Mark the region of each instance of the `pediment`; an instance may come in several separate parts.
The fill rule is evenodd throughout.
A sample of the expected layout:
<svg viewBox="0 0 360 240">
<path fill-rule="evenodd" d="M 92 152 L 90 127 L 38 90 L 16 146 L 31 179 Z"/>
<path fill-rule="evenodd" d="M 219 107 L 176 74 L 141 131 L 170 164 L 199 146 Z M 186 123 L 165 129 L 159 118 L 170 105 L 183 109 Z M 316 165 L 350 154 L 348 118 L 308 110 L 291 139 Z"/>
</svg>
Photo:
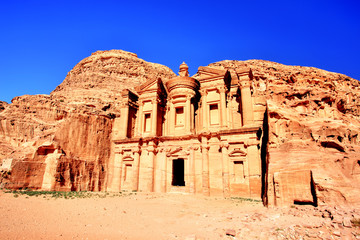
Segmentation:
<svg viewBox="0 0 360 240">
<path fill-rule="evenodd" d="M 220 76 L 218 75 L 224 76 L 227 71 L 228 70 L 217 69 L 209 67 L 199 67 L 198 69 L 198 73 L 205 76 Z"/>
<path fill-rule="evenodd" d="M 127 155 L 123 157 L 123 161 L 133 161 L 134 160 L 132 156 L 128 155 Z"/>
<path fill-rule="evenodd" d="M 185 156 L 189 155 L 189 152 L 182 149 L 182 147 L 179 147 L 175 149 L 170 151 L 167 155 L 167 157 L 174 157 Z"/>
<path fill-rule="evenodd" d="M 136 90 L 141 93 L 144 92 L 149 92 L 156 91 L 161 88 L 163 87 L 162 84 L 162 80 L 159 78 L 155 79 L 151 79 L 146 82 L 138 87 L 137 88 Z"/>
<path fill-rule="evenodd" d="M 224 84 L 228 87 L 230 83 L 231 79 L 230 74 L 227 70 L 221 69 L 217 69 L 209 67 L 199 67 L 198 70 L 198 80 L 202 83 L 215 81 L 219 81 L 224 82 Z"/>
<path fill-rule="evenodd" d="M 234 149 L 233 151 L 229 153 L 229 157 L 244 157 L 248 154 L 247 153 L 239 149 Z"/>
</svg>

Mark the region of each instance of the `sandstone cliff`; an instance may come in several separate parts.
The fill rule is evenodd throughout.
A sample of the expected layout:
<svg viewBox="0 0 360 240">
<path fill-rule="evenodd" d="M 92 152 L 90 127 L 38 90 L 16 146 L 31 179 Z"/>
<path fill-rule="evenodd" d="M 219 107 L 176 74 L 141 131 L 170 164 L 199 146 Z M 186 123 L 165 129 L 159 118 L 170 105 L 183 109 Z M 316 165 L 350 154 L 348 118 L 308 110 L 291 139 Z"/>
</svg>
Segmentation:
<svg viewBox="0 0 360 240">
<path fill-rule="evenodd" d="M 283 186 L 294 181 L 297 176 L 296 171 L 301 170 L 311 170 L 315 184 L 317 196 L 320 204 L 323 202 L 330 203 L 356 202 L 360 193 L 360 187 L 358 183 L 360 179 L 360 138 L 358 134 L 360 130 L 360 82 L 344 75 L 330 72 L 311 67 L 289 66 L 267 61 L 255 60 L 247 61 L 223 61 L 211 64 L 209 66 L 231 70 L 238 67 L 247 66 L 253 70 L 254 80 L 252 88 L 254 96 L 267 99 L 268 115 L 268 122 L 264 129 L 269 132 L 268 147 L 267 170 L 268 198 L 271 205 L 274 198 L 278 202 L 288 201 L 282 198 L 288 194 L 282 191 L 290 191 Z"/>
<path fill-rule="evenodd" d="M 170 79 L 177 75 L 169 68 L 159 64 L 147 62 L 137 57 L 136 54 L 119 50 L 113 50 L 109 51 L 98 51 L 78 63 L 67 75 L 65 79 L 51 94 L 51 96 L 60 99 L 68 99 L 67 104 L 84 105 L 98 111 L 99 115 L 104 109 L 108 112 L 113 112 L 115 115 L 118 111 L 117 105 L 121 101 L 121 91 L 126 88 L 131 89 L 151 79 L 157 78 Z"/>
<path fill-rule="evenodd" d="M 119 50 L 99 51 L 84 59 L 71 70 L 63 82 L 49 95 L 22 96 L 14 98 L 12 104 L 0 103 L 0 156 L 2 173 L 11 170 L 11 175 L 5 174 L 5 178 L 1 179 L 3 186 L 11 188 L 23 188 L 67 190 L 103 190 L 106 181 L 105 176 L 106 166 L 109 160 L 111 148 L 110 142 L 113 119 L 119 117 L 118 104 L 121 104 L 121 91 L 125 88 L 132 88 L 150 79 L 157 78 L 171 78 L 176 75 L 167 67 L 139 59 L 135 54 Z M 50 184 L 45 178 L 52 174 L 56 174 L 56 186 Z"/>
<path fill-rule="evenodd" d="M 6 102 L 0 101 L 0 112 L 3 111 L 8 104 Z"/>
<path fill-rule="evenodd" d="M 49 95 L 22 96 L 14 98 L 10 105 L 0 101 L 0 156 L 2 175 L 1 181 L 4 187 L 65 190 L 104 190 L 107 181 L 105 172 L 111 155 L 111 132 L 114 119 L 120 116 L 121 92 L 124 88 L 133 88 L 150 79 L 158 78 L 169 79 L 176 76 L 170 69 L 159 64 L 150 63 L 138 58 L 135 54 L 119 50 L 99 51 L 84 59 L 71 70 L 63 82 Z M 360 139 L 358 135 L 360 128 L 360 82 L 343 75 L 309 67 L 290 66 L 259 60 L 247 61 L 222 61 L 208 65 L 215 68 L 227 69 L 232 73 L 235 68 L 247 66 L 252 69 L 254 77 L 252 93 L 255 98 L 267 100 L 267 106 L 266 119 L 263 130 L 266 137 L 262 140 L 268 145 L 265 166 L 266 201 L 286 201 L 284 191 L 292 191 L 283 187 L 288 182 L 296 181 L 296 174 L 290 174 L 300 170 L 311 170 L 318 200 L 323 203 L 355 202 L 360 189 L 357 183 L 360 179 Z M 56 184 L 47 181 L 47 176 L 56 174 Z"/>
</svg>

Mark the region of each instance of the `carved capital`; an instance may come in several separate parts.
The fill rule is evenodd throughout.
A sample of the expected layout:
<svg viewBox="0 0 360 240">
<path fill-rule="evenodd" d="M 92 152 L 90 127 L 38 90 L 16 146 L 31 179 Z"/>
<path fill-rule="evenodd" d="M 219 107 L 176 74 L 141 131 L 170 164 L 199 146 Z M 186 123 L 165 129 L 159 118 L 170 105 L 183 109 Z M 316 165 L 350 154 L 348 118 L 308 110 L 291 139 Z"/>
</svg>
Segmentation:
<svg viewBox="0 0 360 240">
<path fill-rule="evenodd" d="M 203 144 L 202 143 L 201 148 L 202 151 L 207 150 L 207 152 L 210 148 L 211 147 L 207 144 Z"/>
<path fill-rule="evenodd" d="M 151 146 L 147 148 L 148 153 L 149 152 L 153 152 L 154 154 L 158 152 L 158 151 L 155 147 Z"/>
<path fill-rule="evenodd" d="M 135 153 L 140 154 L 141 152 L 141 148 L 139 147 L 137 147 L 133 149 L 132 152 Z"/>
<path fill-rule="evenodd" d="M 158 148 L 158 152 L 166 152 L 166 148 L 162 147 L 160 148 Z"/>
<path fill-rule="evenodd" d="M 151 100 L 152 104 L 156 104 L 160 102 L 161 101 L 157 98 Z"/>
<path fill-rule="evenodd" d="M 149 142 L 149 144 L 147 150 L 147 151 L 152 152 L 155 154 L 157 151 L 157 150 L 156 146 L 154 142 Z"/>
<path fill-rule="evenodd" d="M 220 93 L 225 93 L 227 89 L 226 88 L 225 86 L 221 86 L 217 87 L 217 88 Z"/>
<path fill-rule="evenodd" d="M 207 94 L 207 90 L 205 89 L 200 89 L 200 93 L 202 96 L 206 96 Z"/>
<path fill-rule="evenodd" d="M 220 148 L 224 148 L 228 149 L 230 145 L 229 144 L 227 141 L 222 141 L 220 146 L 222 147 Z"/>
<path fill-rule="evenodd" d="M 243 88 L 250 87 L 251 83 L 249 80 L 244 80 L 239 82 L 240 88 Z"/>
<path fill-rule="evenodd" d="M 124 153 L 124 149 L 120 146 L 115 146 L 115 154 L 123 154 Z"/>
<path fill-rule="evenodd" d="M 144 106 L 144 102 L 140 100 L 139 99 L 138 105 L 139 107 L 143 107 Z"/>
<path fill-rule="evenodd" d="M 198 150 L 199 148 L 199 146 L 193 145 L 190 146 L 186 149 L 189 151 L 194 150 Z"/>
<path fill-rule="evenodd" d="M 244 146 L 247 147 L 252 146 L 256 146 L 261 142 L 258 140 L 254 139 L 250 139 L 247 141 L 246 142 Z"/>
</svg>

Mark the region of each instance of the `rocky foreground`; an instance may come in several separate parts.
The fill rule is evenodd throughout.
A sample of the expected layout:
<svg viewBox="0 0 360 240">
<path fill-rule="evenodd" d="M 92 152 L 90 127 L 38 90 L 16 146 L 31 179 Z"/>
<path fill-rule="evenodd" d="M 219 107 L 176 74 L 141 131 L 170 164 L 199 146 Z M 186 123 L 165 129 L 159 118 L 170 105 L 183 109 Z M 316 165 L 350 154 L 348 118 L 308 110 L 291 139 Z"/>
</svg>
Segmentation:
<svg viewBox="0 0 360 240">
<path fill-rule="evenodd" d="M 360 206 L 351 206 L 324 207 L 294 206 L 287 208 L 266 208 L 259 202 L 252 202 L 247 199 L 231 199 L 173 194 L 143 194 L 127 193 L 117 194 L 95 193 L 82 193 L 66 199 L 62 197 L 57 198 L 50 195 L 29 196 L 25 195 L 0 192 L 0 209 L 2 216 L 0 223 L 0 239 L 133 239 L 182 239 L 186 240 L 205 239 L 311 239 L 360 239 Z"/>
</svg>

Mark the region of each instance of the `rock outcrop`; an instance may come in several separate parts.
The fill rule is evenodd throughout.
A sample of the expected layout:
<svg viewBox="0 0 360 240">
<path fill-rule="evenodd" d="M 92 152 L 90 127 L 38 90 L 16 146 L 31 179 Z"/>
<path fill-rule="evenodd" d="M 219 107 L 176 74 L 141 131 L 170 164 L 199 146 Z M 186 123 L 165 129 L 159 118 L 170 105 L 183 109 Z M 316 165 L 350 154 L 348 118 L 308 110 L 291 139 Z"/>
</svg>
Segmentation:
<svg viewBox="0 0 360 240">
<path fill-rule="evenodd" d="M 229 70 L 240 67 L 247 66 L 253 70 L 254 80 L 252 88 L 254 96 L 267 98 L 267 111 L 268 121 L 264 127 L 264 131 L 268 131 L 268 136 L 267 165 L 266 186 L 269 204 L 278 204 L 283 202 L 292 203 L 302 199 L 296 199 L 294 190 L 281 186 L 297 182 L 301 182 L 303 178 L 308 178 L 308 172 L 311 171 L 314 182 L 301 189 L 303 190 L 315 184 L 316 192 L 319 203 L 333 203 L 356 202 L 360 193 L 360 188 L 358 184 L 360 177 L 360 140 L 359 136 L 360 128 L 360 82 L 344 75 L 330 72 L 311 67 L 289 66 L 267 61 L 255 60 L 243 61 L 223 61 L 211 64 L 208 66 Z M 300 176 L 298 170 L 303 170 L 305 175 Z M 286 172 L 291 174 L 280 174 Z"/>
<path fill-rule="evenodd" d="M 4 110 L 5 110 L 5 109 L 8 104 L 6 102 L 0 101 L 0 112 Z"/>
<path fill-rule="evenodd" d="M 80 190 L 103 191 L 107 183 L 106 171 L 112 149 L 111 141 L 113 121 L 120 116 L 121 91 L 126 88 L 133 89 L 140 84 L 154 78 L 169 79 L 177 76 L 167 67 L 139 59 L 135 54 L 119 50 L 99 51 L 84 59 L 71 70 L 63 82 L 49 95 L 22 96 L 14 98 L 10 105 L 0 101 L 0 157 L 3 187 L 66 190 Z M 289 66 L 262 60 L 226 61 L 209 64 L 209 67 L 229 70 L 230 74 L 234 74 L 234 68 L 251 67 L 253 74 L 252 95 L 266 103 L 267 109 L 263 128 L 264 136 L 262 140 L 268 147 L 263 153 L 263 180 L 264 202 L 273 205 L 310 202 L 312 196 L 295 194 L 297 188 L 311 190 L 316 196 L 318 204 L 332 204 L 358 201 L 360 173 L 360 82 L 341 74 L 326 71 L 310 67 Z M 51 175 L 56 175 L 56 184 L 46 179 Z M 295 182 L 299 183 L 294 189 L 285 186 Z"/>
<path fill-rule="evenodd" d="M 105 170 L 110 157 L 111 141 L 110 143 L 113 120 L 120 115 L 116 104 L 121 104 L 121 91 L 125 88 L 132 88 L 153 78 L 170 78 L 176 76 L 169 68 L 156 63 L 150 63 L 138 58 L 135 54 L 119 50 L 99 51 L 84 59 L 71 70 L 63 82 L 49 95 L 22 96 L 14 98 L 11 104 L 1 102 L 0 109 L 0 160 L 2 164 L 0 170 L 4 172 L 12 172 L 1 179 L 4 187 L 17 189 L 22 188 L 66 190 L 82 190 L 101 191 L 106 183 Z M 51 185 L 45 177 L 56 174 L 56 183 Z"/>
</svg>

